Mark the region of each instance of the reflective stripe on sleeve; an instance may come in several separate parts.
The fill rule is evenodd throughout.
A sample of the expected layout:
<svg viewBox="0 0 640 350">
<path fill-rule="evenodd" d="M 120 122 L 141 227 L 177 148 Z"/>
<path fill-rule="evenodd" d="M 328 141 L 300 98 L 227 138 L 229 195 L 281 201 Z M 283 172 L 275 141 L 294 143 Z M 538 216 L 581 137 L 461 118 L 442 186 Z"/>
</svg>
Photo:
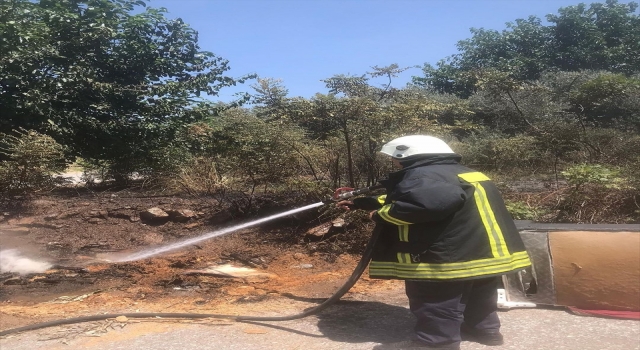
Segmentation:
<svg viewBox="0 0 640 350">
<path fill-rule="evenodd" d="M 486 181 L 490 180 L 487 176 L 479 172 L 471 172 L 457 175 L 475 187 L 474 197 L 479 214 L 485 228 L 491 248 L 492 254 L 495 257 L 501 257 L 508 256 L 509 254 L 501 229 L 495 217 L 494 213 L 488 200 L 485 189 L 478 181 Z"/>
<path fill-rule="evenodd" d="M 480 172 L 472 172 L 468 173 L 458 174 L 458 178 L 459 177 L 468 182 L 472 183 L 474 182 L 487 181 L 491 180 L 487 176 Z"/>
<path fill-rule="evenodd" d="M 377 214 L 384 220 L 396 225 L 409 225 L 410 223 L 393 217 L 388 214 L 390 213 L 388 213 L 390 209 L 392 204 L 388 204 L 384 206 L 382 206 L 384 207 L 377 211 Z"/>
</svg>

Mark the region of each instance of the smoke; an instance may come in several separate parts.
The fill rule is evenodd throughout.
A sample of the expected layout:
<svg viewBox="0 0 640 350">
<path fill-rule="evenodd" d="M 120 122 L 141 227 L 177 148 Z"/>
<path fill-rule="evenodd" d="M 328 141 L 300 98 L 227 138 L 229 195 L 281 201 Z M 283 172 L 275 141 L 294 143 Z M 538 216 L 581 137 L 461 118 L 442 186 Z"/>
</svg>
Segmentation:
<svg viewBox="0 0 640 350">
<path fill-rule="evenodd" d="M 0 273 L 12 272 L 21 274 L 40 273 L 45 271 L 52 267 L 52 265 L 46 262 L 33 260 L 29 258 L 22 256 L 18 250 L 14 249 L 9 249 L 7 250 L 0 250 Z"/>
</svg>

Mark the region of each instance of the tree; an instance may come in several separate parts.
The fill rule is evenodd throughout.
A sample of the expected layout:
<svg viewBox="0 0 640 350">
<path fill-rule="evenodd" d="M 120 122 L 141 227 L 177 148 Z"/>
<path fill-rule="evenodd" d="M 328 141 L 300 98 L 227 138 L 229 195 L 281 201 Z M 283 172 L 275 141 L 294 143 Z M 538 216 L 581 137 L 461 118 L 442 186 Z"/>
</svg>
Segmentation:
<svg viewBox="0 0 640 350">
<path fill-rule="evenodd" d="M 472 37 L 458 42 L 459 53 L 439 62 L 436 67 L 425 63 L 423 70 L 424 76 L 413 78 L 414 83 L 421 86 L 429 87 L 441 92 L 454 93 L 463 97 L 468 97 L 475 91 L 478 71 L 494 70 L 509 74 L 510 78 L 520 81 L 538 79 L 542 73 L 549 70 L 576 71 L 588 69 L 593 70 L 607 70 L 628 75 L 640 72 L 640 17 L 636 12 L 639 4 L 632 2 L 622 5 L 615 0 L 607 0 L 606 3 L 593 3 L 588 8 L 583 4 L 561 8 L 557 15 L 548 15 L 547 19 L 551 24 L 547 26 L 543 25 L 540 19 L 534 16 L 507 24 L 507 29 L 501 31 L 471 28 Z"/>
<path fill-rule="evenodd" d="M 145 2 L 133 0 L 12 0 L 0 2 L 0 108 L 2 112 L 0 133 L 21 127 L 46 132 L 71 149 L 72 156 L 80 156 L 90 161 L 106 160 L 114 168 L 125 173 L 149 166 L 151 150 L 167 147 L 178 130 L 201 115 L 194 104 L 203 93 L 214 97 L 220 89 L 244 81 L 247 77 L 236 79 L 223 75 L 228 69 L 228 62 L 210 52 L 200 51 L 197 33 L 180 19 L 167 19 L 164 9 L 145 8 Z"/>
<path fill-rule="evenodd" d="M 558 15 L 547 15 L 547 20 L 553 24 L 549 27 L 552 32 L 553 39 L 549 52 L 550 66 L 564 71 L 593 70 L 605 70 L 628 75 L 640 72 L 640 15 L 636 13 L 639 3 L 631 2 L 622 5 L 615 0 L 608 0 L 604 3 L 594 3 L 587 7 L 584 3 L 560 9 Z"/>
<path fill-rule="evenodd" d="M 258 78 L 256 83 L 250 86 L 256 91 L 251 97 L 250 102 L 255 105 L 254 110 L 258 116 L 266 120 L 272 121 L 286 118 L 288 113 L 287 109 L 288 101 L 288 90 L 283 85 L 281 79 L 265 78 Z"/>
<path fill-rule="evenodd" d="M 601 73 L 596 77 L 578 86 L 571 98 L 575 111 L 584 117 L 585 121 L 600 127 L 617 127 L 621 129 L 635 131 L 640 131 L 640 79 L 632 77 L 627 77 L 621 74 Z"/>
</svg>

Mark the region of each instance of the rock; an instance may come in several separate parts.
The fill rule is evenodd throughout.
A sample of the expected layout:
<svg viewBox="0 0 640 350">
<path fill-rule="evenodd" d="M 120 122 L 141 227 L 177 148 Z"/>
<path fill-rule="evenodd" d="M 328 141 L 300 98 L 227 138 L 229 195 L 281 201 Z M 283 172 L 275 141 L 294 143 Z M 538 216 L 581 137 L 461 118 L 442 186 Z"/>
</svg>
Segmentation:
<svg viewBox="0 0 640 350">
<path fill-rule="evenodd" d="M 305 233 L 305 238 L 309 241 L 319 241 L 327 239 L 337 234 L 344 232 L 345 228 L 345 221 L 341 219 L 337 219 L 332 222 L 322 224 L 312 228 Z"/>
<path fill-rule="evenodd" d="M 124 323 L 128 321 L 128 318 L 125 316 L 119 316 L 115 318 L 115 321 L 120 323 Z"/>
<path fill-rule="evenodd" d="M 187 229 L 192 229 L 203 225 L 202 224 L 201 222 L 193 222 L 195 223 L 191 223 L 184 226 Z"/>
<path fill-rule="evenodd" d="M 107 219 L 109 215 L 107 211 L 105 210 L 91 210 L 88 215 L 93 218 L 100 218 Z"/>
<path fill-rule="evenodd" d="M 90 218 L 86 221 L 89 223 L 95 224 L 99 224 L 103 222 L 103 219 L 97 217 L 93 217 L 91 218 Z"/>
<path fill-rule="evenodd" d="M 305 238 L 312 241 L 317 241 L 322 240 L 329 231 L 329 230 L 332 225 L 331 223 L 325 223 L 318 226 L 316 226 L 308 230 L 305 234 Z"/>
<path fill-rule="evenodd" d="M 160 222 L 165 221 L 169 219 L 169 214 L 160 208 L 154 207 L 141 212 L 140 213 L 140 218 L 143 220 L 153 222 Z"/>
<path fill-rule="evenodd" d="M 193 211 L 188 209 L 180 209 L 176 210 L 168 210 L 167 212 L 169 216 L 172 221 L 181 222 L 185 222 L 193 218 L 197 218 L 197 214 Z"/>
<path fill-rule="evenodd" d="M 306 258 L 308 256 L 302 253 L 296 253 L 292 256 L 297 260 L 302 260 Z"/>
</svg>

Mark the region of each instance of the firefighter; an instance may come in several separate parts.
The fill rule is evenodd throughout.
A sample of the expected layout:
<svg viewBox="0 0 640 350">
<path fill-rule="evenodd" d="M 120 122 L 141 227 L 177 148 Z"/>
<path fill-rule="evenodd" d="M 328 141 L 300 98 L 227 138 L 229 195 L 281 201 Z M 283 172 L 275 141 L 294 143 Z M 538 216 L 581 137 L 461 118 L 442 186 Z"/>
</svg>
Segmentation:
<svg viewBox="0 0 640 350">
<path fill-rule="evenodd" d="M 377 197 L 365 197 L 337 203 L 342 208 L 370 210 L 370 217 L 382 230 L 369 267 L 370 278 L 404 280 L 411 311 L 417 319 L 414 339 L 398 343 L 377 345 L 374 349 L 397 349 L 412 348 L 435 349 L 460 349 L 460 340 L 469 340 L 488 345 L 502 345 L 503 341 L 497 311 L 497 291 L 500 275 L 524 269 L 531 264 L 522 240 L 497 188 L 487 176 L 460 164 L 461 156 L 457 154 L 442 140 L 431 136 L 413 135 L 394 139 L 383 146 L 380 152 L 389 156 L 400 170 L 389 174 L 388 179 L 381 182 L 388 194 Z"/>
</svg>

